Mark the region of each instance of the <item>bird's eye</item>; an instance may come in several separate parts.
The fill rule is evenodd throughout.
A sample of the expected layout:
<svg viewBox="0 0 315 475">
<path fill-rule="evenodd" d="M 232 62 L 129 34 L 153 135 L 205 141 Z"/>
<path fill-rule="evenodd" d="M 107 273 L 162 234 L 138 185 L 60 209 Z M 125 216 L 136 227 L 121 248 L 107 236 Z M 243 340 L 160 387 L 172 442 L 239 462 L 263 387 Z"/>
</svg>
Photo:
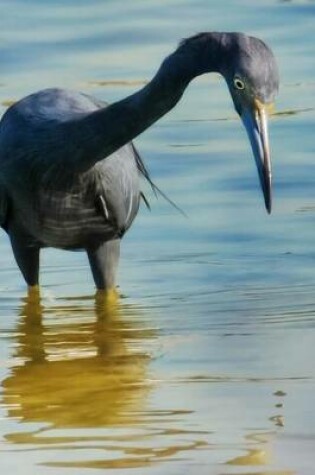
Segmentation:
<svg viewBox="0 0 315 475">
<path fill-rule="evenodd" d="M 234 87 L 239 90 L 243 90 L 245 88 L 245 84 L 243 80 L 242 81 L 239 77 L 235 77 L 233 81 L 234 81 Z"/>
</svg>

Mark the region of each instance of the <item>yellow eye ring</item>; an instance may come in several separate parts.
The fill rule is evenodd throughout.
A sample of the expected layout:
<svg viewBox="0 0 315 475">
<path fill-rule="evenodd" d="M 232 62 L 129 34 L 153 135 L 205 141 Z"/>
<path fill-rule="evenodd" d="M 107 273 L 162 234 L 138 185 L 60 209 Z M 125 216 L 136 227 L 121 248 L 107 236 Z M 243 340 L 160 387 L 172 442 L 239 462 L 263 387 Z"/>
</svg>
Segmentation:
<svg viewBox="0 0 315 475">
<path fill-rule="evenodd" d="M 234 83 L 234 87 L 239 90 L 241 90 L 245 89 L 245 84 L 239 77 L 235 77 L 233 81 Z"/>
</svg>

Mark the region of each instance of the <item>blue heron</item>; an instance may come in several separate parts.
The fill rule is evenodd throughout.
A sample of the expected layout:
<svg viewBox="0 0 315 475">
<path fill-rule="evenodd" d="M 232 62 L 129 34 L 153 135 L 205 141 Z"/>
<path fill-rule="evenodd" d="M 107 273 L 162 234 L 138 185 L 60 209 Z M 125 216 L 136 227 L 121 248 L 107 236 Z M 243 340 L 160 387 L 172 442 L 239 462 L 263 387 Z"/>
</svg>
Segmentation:
<svg viewBox="0 0 315 475">
<path fill-rule="evenodd" d="M 140 179 L 142 175 L 153 184 L 143 162 L 131 141 L 174 107 L 193 78 L 206 73 L 217 72 L 225 78 L 236 109 L 248 133 L 257 169 L 267 211 L 271 212 L 271 170 L 267 123 L 268 110 L 277 92 L 279 83 L 277 65 L 272 52 L 262 40 L 239 33 L 206 32 L 200 33 L 182 41 L 171 55 L 165 58 L 152 80 L 137 92 L 110 105 L 85 94 L 57 88 L 42 90 L 26 97 L 8 108 L 0 123 L 0 225 L 8 233 L 16 261 L 29 288 L 38 287 L 40 249 L 46 247 L 86 251 L 96 288 L 108 291 L 115 289 L 121 239 L 132 223 L 137 214 L 141 198 Z"/>
</svg>

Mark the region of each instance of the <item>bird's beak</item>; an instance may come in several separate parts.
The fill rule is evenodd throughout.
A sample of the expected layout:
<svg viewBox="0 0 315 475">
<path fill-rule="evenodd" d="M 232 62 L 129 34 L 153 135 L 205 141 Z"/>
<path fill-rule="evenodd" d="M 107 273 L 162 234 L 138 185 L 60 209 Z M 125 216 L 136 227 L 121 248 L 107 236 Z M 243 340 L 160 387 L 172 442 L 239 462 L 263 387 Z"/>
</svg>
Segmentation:
<svg viewBox="0 0 315 475">
<path fill-rule="evenodd" d="M 241 118 L 243 122 L 250 140 L 257 168 L 261 186 L 264 196 L 265 206 L 268 213 L 271 213 L 272 201 L 272 183 L 271 164 L 268 131 L 268 112 L 272 110 L 273 104 L 264 104 L 255 98 L 253 106 L 244 108 L 241 114 Z"/>
</svg>

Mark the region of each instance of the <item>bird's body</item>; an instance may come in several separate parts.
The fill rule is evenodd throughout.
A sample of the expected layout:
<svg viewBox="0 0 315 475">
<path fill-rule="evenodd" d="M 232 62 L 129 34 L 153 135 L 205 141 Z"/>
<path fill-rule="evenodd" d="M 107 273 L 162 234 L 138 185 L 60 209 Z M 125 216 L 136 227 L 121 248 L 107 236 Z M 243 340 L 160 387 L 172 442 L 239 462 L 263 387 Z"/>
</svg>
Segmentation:
<svg viewBox="0 0 315 475">
<path fill-rule="evenodd" d="M 217 71 L 224 75 L 230 88 L 236 74 L 242 74 L 242 68 L 235 67 L 231 78 L 227 63 L 235 61 L 231 49 L 237 38 L 238 44 L 235 55 L 248 44 L 254 60 L 259 48 L 273 59 L 272 55 L 265 45 L 258 40 L 243 35 L 210 33 L 198 35 L 186 41 L 170 56 L 164 61 L 157 74 L 146 87 L 123 100 L 109 106 L 87 95 L 62 89 L 47 89 L 26 97 L 9 108 L 0 122 L 0 224 L 9 234 L 16 260 L 29 286 L 38 284 L 39 250 L 47 246 L 66 249 L 83 249 L 87 251 L 96 286 L 103 289 L 108 289 L 114 286 L 119 253 L 119 240 L 132 223 L 138 211 L 141 194 L 140 189 L 140 175 L 148 176 L 144 166 L 131 141 L 136 136 L 170 110 L 179 100 L 190 81 L 195 77 L 206 72 Z M 256 159 L 267 206 L 270 210 L 270 167 L 265 164 L 269 154 L 268 145 L 256 143 L 260 135 L 266 140 L 264 128 L 254 124 L 255 119 L 239 111 L 247 128 L 247 121 L 251 121 L 251 127 L 258 127 L 251 140 Z M 275 85 L 268 92 L 264 85 L 269 79 L 255 78 L 249 76 L 249 82 L 257 82 L 257 94 L 245 99 L 249 102 L 259 99 L 259 105 L 273 98 Z M 233 98 L 236 107 L 241 109 L 242 99 L 238 97 L 239 92 Z M 266 62 L 265 71 L 270 71 L 273 64 Z"/>
<path fill-rule="evenodd" d="M 44 150 L 52 147 L 50 136 L 59 141 L 58 130 L 61 124 L 75 120 L 77 116 L 89 113 L 106 106 L 85 95 L 76 92 L 59 89 L 47 89 L 25 98 L 10 108 L 10 113 L 2 119 L 0 132 L 1 167 L 5 180 L 5 188 L 9 190 L 8 203 L 8 213 L 2 216 L 2 223 L 10 230 L 22 227 L 31 244 L 43 247 L 53 247 L 69 249 L 85 249 L 99 244 L 104 241 L 121 237 L 129 227 L 138 210 L 140 194 L 139 157 L 131 144 L 127 144 L 105 159 L 97 162 L 86 171 L 79 173 L 69 173 L 67 166 L 71 167 L 73 157 L 65 155 L 61 165 L 59 157 Z M 34 150 L 34 137 L 37 145 L 42 143 L 42 151 Z M 18 130 L 11 128 L 12 122 L 20 124 Z M 66 151 L 67 145 L 65 141 L 64 146 Z"/>
</svg>

